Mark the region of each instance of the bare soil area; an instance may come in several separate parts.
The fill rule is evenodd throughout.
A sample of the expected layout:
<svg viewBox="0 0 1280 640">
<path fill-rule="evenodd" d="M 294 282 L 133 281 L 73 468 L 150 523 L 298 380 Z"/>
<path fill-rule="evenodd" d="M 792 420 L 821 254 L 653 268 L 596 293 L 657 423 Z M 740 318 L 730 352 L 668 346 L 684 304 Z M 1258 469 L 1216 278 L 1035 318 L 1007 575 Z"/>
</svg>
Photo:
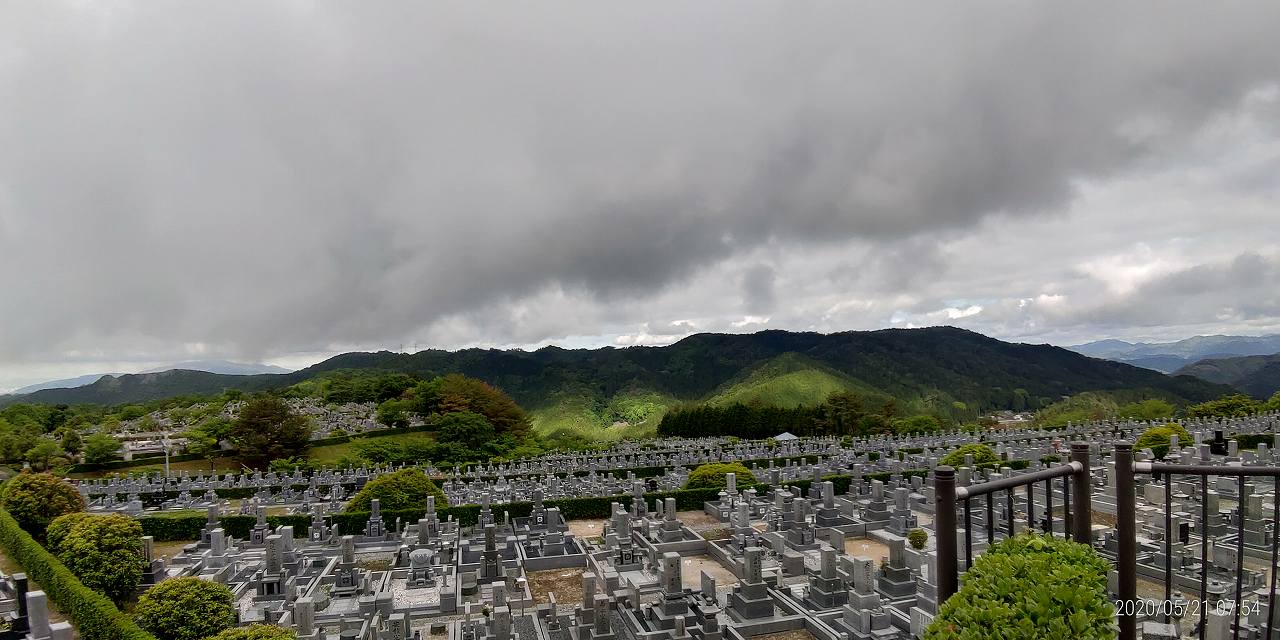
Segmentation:
<svg viewBox="0 0 1280 640">
<path fill-rule="evenodd" d="M 566 605 L 580 602 L 583 596 L 582 581 L 584 570 L 580 568 L 572 569 L 559 569 L 531 572 L 527 574 L 530 590 L 535 603 L 544 604 L 549 602 L 548 594 L 554 592 L 558 604 Z"/>
</svg>

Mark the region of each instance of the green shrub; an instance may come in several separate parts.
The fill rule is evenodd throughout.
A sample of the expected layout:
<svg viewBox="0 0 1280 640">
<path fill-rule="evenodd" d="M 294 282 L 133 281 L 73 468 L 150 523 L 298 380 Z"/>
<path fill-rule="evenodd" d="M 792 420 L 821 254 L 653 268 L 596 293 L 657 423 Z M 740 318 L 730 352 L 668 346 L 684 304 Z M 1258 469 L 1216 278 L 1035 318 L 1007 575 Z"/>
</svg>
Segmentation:
<svg viewBox="0 0 1280 640">
<path fill-rule="evenodd" d="M 685 489 L 721 488 L 726 486 L 726 473 L 735 473 L 738 485 L 755 484 L 756 479 L 750 470 L 740 463 L 734 462 L 732 463 L 712 463 L 700 465 L 691 472 L 685 485 Z"/>
<path fill-rule="evenodd" d="M 140 626 L 155 635 L 158 640 L 198 640 L 216 634 L 233 626 L 237 619 L 231 590 L 223 584 L 194 577 L 184 577 L 166 580 L 150 588 L 139 597 L 134 613 L 135 619 Z"/>
<path fill-rule="evenodd" d="M 1134 446 L 1135 451 L 1150 448 L 1157 459 L 1163 459 L 1171 447 L 1172 443 L 1171 435 L 1177 435 L 1179 440 L 1179 446 L 1185 446 L 1194 441 L 1192 437 L 1181 424 L 1170 423 L 1165 425 L 1149 428 L 1138 438 Z"/>
<path fill-rule="evenodd" d="M 436 485 L 420 469 L 404 469 L 393 473 L 382 475 L 369 482 L 359 491 L 346 508 L 346 512 L 368 512 L 371 507 L 371 500 L 375 498 L 380 499 L 380 509 L 391 511 L 417 509 L 425 512 L 428 496 L 434 496 L 437 509 L 448 506 L 447 498 L 441 489 Z"/>
<path fill-rule="evenodd" d="M 62 541 L 75 525 L 83 520 L 94 516 L 86 512 L 77 512 L 62 515 L 56 518 L 50 523 L 46 530 L 45 543 L 46 548 L 55 553 Z"/>
<path fill-rule="evenodd" d="M 49 548 L 58 558 L 85 586 L 103 593 L 117 603 L 123 602 L 140 584 L 144 568 L 142 554 L 142 526 L 136 519 L 121 514 L 95 515 L 68 514 L 59 518 L 49 526 L 57 532 L 57 544 Z M 69 526 L 62 526 L 67 519 L 73 520 Z"/>
<path fill-rule="evenodd" d="M 999 457 L 989 445 L 975 443 L 963 445 L 940 459 L 939 465 L 958 467 L 965 465 L 965 455 L 973 455 L 973 466 L 1000 462 Z"/>
<path fill-rule="evenodd" d="M 1243 417 L 1262 411 L 1267 405 L 1243 394 L 1234 394 L 1221 397 L 1217 399 L 1187 407 L 1186 414 L 1188 418 L 1205 417 Z"/>
<path fill-rule="evenodd" d="M 41 538 L 50 522 L 61 515 L 85 510 L 85 502 L 80 493 L 68 483 L 49 473 L 31 473 L 23 472 L 9 481 L 0 493 L 0 504 L 26 531 Z"/>
<path fill-rule="evenodd" d="M 209 640 L 294 640 L 298 637 L 293 630 L 266 624 L 254 624 L 247 626 L 230 628 L 210 637 Z"/>
<path fill-rule="evenodd" d="M 1003 541 L 991 547 L 977 559 L 965 574 L 962 589 L 940 606 L 937 616 L 924 634 L 924 640 L 966 639 L 971 640 L 1038 640 L 1048 638 L 1091 640 L 1110 640 L 1115 637 L 1114 610 L 1107 591 L 1108 562 L 1097 555 L 1091 547 L 1068 540 L 1027 534 Z"/>
<path fill-rule="evenodd" d="M 920 528 L 916 528 L 909 531 L 907 535 L 907 540 L 914 549 L 919 550 L 924 549 L 928 539 L 928 535 L 926 531 Z"/>
<path fill-rule="evenodd" d="M 90 589 L 80 582 L 72 572 L 27 533 L 7 511 L 0 509 L 0 545 L 8 556 L 20 565 L 34 582 L 38 583 L 61 612 L 68 616 L 82 638 L 94 640 L 156 640 L 115 607 L 107 597 Z"/>
<path fill-rule="evenodd" d="M 1231 438 L 1238 442 L 1238 448 L 1242 450 L 1247 449 L 1252 450 L 1256 450 L 1259 444 L 1266 444 L 1270 445 L 1274 439 L 1274 433 L 1258 433 L 1254 434 L 1238 434 Z M 1279 391 L 1277 395 L 1280 395 Z"/>
</svg>

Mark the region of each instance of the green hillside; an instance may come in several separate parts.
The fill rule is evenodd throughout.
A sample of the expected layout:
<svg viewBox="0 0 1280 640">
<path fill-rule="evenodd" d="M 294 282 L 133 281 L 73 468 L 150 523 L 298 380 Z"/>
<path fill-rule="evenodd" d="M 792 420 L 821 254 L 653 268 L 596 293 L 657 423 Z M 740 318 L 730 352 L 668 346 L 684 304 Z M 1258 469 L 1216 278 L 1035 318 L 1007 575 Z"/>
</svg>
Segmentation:
<svg viewBox="0 0 1280 640">
<path fill-rule="evenodd" d="M 530 411 L 534 431 L 543 437 L 579 437 L 590 440 L 612 440 L 653 436 L 667 409 L 679 402 L 675 399 L 658 393 L 634 391 L 620 393 L 610 398 L 593 397 L 589 391 L 580 390 L 576 393 L 560 392 L 553 394 L 543 403 Z"/>
<path fill-rule="evenodd" d="M 682 402 L 757 402 L 789 406 L 818 402 L 833 391 L 853 388 L 868 396 L 894 397 L 901 414 L 931 413 L 963 420 L 996 409 L 1035 410 L 1084 391 L 1143 390 L 1144 395 L 1178 404 L 1203 401 L 1232 392 L 1230 388 L 1188 376 L 1173 376 L 1116 362 L 1096 359 L 1053 346 L 1007 343 L 954 327 L 827 334 L 767 331 L 750 334 L 696 334 L 669 346 L 589 349 L 542 348 L 536 351 L 468 349 L 459 351 L 429 350 L 411 354 L 385 352 L 344 354 L 291 374 L 243 376 L 209 374 L 189 371 L 107 378 L 81 389 L 52 389 L 5 399 L 2 403 L 25 402 L 116 405 L 188 394 L 213 394 L 229 388 L 251 391 L 290 388 L 327 397 L 344 384 L 342 375 L 399 372 L 425 379 L 453 372 L 480 379 L 502 389 L 532 414 L 536 431 L 544 435 L 563 434 L 610 439 L 650 434 L 668 408 Z"/>
<path fill-rule="evenodd" d="M 706 401 L 710 405 L 724 406 L 736 403 L 768 405 L 787 408 L 816 405 L 826 400 L 832 393 L 848 390 L 868 391 L 868 389 L 848 376 L 798 354 L 785 353 L 752 370 L 745 376 L 727 383 Z"/>
</svg>

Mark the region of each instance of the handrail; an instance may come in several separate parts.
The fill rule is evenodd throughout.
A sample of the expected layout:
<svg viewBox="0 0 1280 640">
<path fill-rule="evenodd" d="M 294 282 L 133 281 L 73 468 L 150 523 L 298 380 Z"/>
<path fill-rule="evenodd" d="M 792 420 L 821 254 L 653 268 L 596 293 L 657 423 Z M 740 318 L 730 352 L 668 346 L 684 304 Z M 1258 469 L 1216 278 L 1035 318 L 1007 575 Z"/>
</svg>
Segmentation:
<svg viewBox="0 0 1280 640">
<path fill-rule="evenodd" d="M 993 493 L 1003 490 L 1007 495 L 1007 535 L 1012 536 L 1014 531 L 1014 488 L 1026 487 L 1027 522 L 1029 528 L 1035 529 L 1033 498 L 1035 484 L 1044 483 L 1044 530 L 1052 534 L 1054 510 L 1052 480 L 1063 477 L 1064 518 L 1067 524 L 1065 534 L 1077 542 L 1089 544 L 1091 534 L 1091 493 L 1089 483 L 1089 443 L 1073 442 L 1070 449 L 1070 460 L 1067 464 L 964 487 L 957 487 L 955 468 L 945 465 L 934 468 L 935 509 L 934 520 L 938 574 L 936 588 L 939 603 L 943 602 L 957 591 L 959 572 L 958 560 L 959 552 L 957 520 L 957 508 L 963 507 L 964 554 L 966 570 L 971 562 L 973 546 L 970 499 L 986 495 L 986 523 L 989 541 L 994 539 L 996 528 L 994 520 Z"/>
<path fill-rule="evenodd" d="M 1081 463 L 1073 461 L 1063 465 L 1017 475 L 1013 475 L 991 481 L 973 485 L 958 487 L 954 490 L 957 499 L 962 499 L 981 496 L 986 494 L 1022 486 L 1027 484 L 1071 475 L 1083 471 L 1084 467 Z"/>
<path fill-rule="evenodd" d="M 1137 640 L 1137 618 L 1135 614 L 1137 561 L 1136 490 L 1135 474 L 1144 474 L 1163 479 L 1164 499 L 1164 565 L 1165 601 L 1170 601 L 1173 593 L 1174 568 L 1172 564 L 1173 526 L 1172 479 L 1174 475 L 1199 476 L 1200 496 L 1198 534 L 1200 538 L 1200 602 L 1207 602 L 1210 512 L 1208 508 L 1209 477 L 1235 477 L 1238 495 L 1245 494 L 1246 479 L 1250 477 L 1268 477 L 1274 479 L 1272 520 L 1280 523 L 1280 466 L 1181 464 L 1133 460 L 1133 443 L 1122 441 L 1115 444 L 1114 459 L 1118 472 L 1116 482 L 1117 528 L 1118 618 L 1120 640 Z M 1240 500 L 1235 525 L 1236 577 L 1233 602 L 1240 602 L 1243 595 L 1243 571 L 1246 505 Z M 1280 539 L 1273 534 L 1271 542 L 1271 577 L 1267 603 L 1275 603 L 1277 568 L 1280 564 Z M 1207 608 L 1200 608 L 1197 635 L 1203 640 L 1207 630 Z M 1241 637 L 1240 607 L 1233 607 L 1232 638 Z M 1264 637 L 1271 638 L 1276 616 L 1269 606 Z M 1163 612 L 1167 622 L 1170 610 L 1166 608 Z"/>
<path fill-rule="evenodd" d="M 1142 461 L 1133 463 L 1132 468 L 1135 473 L 1218 476 L 1253 476 L 1280 477 L 1280 467 L 1272 466 L 1232 466 L 1202 465 L 1188 465 Z"/>
</svg>

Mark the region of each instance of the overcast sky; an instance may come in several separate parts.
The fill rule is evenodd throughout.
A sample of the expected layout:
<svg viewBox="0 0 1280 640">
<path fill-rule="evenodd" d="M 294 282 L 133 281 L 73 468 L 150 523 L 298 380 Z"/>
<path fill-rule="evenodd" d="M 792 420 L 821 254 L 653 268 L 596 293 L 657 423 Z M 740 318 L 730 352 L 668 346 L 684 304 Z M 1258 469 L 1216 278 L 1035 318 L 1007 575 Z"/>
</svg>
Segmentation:
<svg viewBox="0 0 1280 640">
<path fill-rule="evenodd" d="M 336 351 L 379 348 L 661 344 L 697 331 L 841 330 L 952 324 L 1010 340 L 1070 344 L 1104 337 L 1178 339 L 1200 333 L 1280 333 L 1280 3 L 968 3 L 948 5 L 877 2 L 506 3 L 378 2 L 74 2 L 20 0 L 0 4 L 0 388 L 90 372 L 140 370 L 158 363 L 214 357 L 302 366 Z"/>
</svg>

